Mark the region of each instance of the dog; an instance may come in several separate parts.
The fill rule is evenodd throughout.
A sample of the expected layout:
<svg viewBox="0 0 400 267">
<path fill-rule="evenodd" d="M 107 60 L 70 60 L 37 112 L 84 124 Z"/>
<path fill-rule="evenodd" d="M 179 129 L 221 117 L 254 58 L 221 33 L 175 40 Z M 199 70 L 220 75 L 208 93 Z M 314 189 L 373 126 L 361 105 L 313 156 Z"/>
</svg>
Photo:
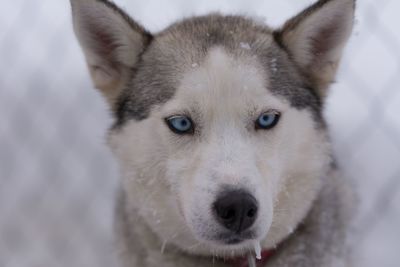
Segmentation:
<svg viewBox="0 0 400 267">
<path fill-rule="evenodd" d="M 335 267 L 349 265 L 347 240 L 348 224 L 351 213 L 351 190 L 340 174 L 332 152 L 327 125 L 323 117 L 324 104 L 330 85 L 334 80 L 343 50 L 351 34 L 354 20 L 355 0 L 320 0 L 289 20 L 280 29 L 272 29 L 256 20 L 241 16 L 214 14 L 184 19 L 155 34 L 149 32 L 113 3 L 106 0 L 71 0 L 74 30 L 84 53 L 94 86 L 103 94 L 113 114 L 114 122 L 109 131 L 108 142 L 119 163 L 122 175 L 116 209 L 116 249 L 124 267 L 274 266 Z"/>
</svg>

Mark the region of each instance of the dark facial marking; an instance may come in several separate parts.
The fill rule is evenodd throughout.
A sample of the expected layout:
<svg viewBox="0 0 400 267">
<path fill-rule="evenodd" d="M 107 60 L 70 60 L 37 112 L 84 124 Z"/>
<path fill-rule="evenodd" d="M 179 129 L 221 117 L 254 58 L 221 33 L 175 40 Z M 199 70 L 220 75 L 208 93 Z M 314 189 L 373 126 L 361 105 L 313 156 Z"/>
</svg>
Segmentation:
<svg viewBox="0 0 400 267">
<path fill-rule="evenodd" d="M 274 42 L 271 43 L 272 32 L 267 26 L 261 26 L 250 20 L 239 16 L 223 16 L 214 14 L 209 16 L 197 17 L 177 23 L 155 36 L 132 73 L 132 77 L 125 87 L 115 107 L 116 122 L 113 128 L 117 128 L 132 118 L 139 121 L 147 118 L 154 106 L 165 103 L 173 97 L 184 72 L 194 63 L 201 64 L 211 47 L 221 46 L 234 57 L 239 57 L 248 54 L 256 57 L 266 71 L 272 93 L 287 100 L 296 109 L 309 109 L 317 122 L 323 122 L 321 114 L 322 110 L 321 100 L 315 92 L 307 78 L 301 74 L 284 49 Z M 251 50 L 245 50 L 239 45 L 243 42 L 249 43 Z M 271 69 L 271 60 L 276 60 L 276 69 Z"/>
</svg>

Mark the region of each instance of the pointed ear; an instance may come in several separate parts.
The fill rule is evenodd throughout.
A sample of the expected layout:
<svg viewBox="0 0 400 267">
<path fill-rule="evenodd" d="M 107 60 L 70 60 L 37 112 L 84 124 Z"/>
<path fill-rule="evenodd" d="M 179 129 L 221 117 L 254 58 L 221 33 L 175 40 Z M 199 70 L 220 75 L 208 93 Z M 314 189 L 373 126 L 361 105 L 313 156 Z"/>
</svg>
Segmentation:
<svg viewBox="0 0 400 267">
<path fill-rule="evenodd" d="M 138 61 L 141 54 L 145 49 L 151 39 L 151 35 L 138 24 L 136 23 L 120 9 L 112 3 L 106 0 L 71 0 L 74 30 L 80 44 L 84 52 L 86 59 L 94 85 L 105 95 L 111 105 L 120 93 L 121 86 L 128 78 L 130 70 Z"/>
<path fill-rule="evenodd" d="M 292 58 L 306 75 L 310 77 L 319 94 L 323 96 L 326 94 L 326 89 L 333 80 L 342 54 L 343 49 L 351 33 L 354 19 L 355 0 L 320 0 L 290 20 L 279 30 L 275 32 L 275 37 L 279 44 L 287 50 Z"/>
</svg>

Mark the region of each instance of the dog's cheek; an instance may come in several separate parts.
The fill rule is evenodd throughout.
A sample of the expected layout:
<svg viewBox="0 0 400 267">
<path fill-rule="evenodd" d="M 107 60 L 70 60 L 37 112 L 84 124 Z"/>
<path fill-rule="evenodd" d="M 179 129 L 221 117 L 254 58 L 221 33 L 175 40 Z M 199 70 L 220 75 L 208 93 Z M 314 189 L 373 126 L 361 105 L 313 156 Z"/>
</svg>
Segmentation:
<svg viewBox="0 0 400 267">
<path fill-rule="evenodd" d="M 166 152 L 161 138 L 157 138 L 159 129 L 155 129 L 154 123 L 151 119 L 138 122 L 136 121 L 130 121 L 121 128 L 111 131 L 109 137 L 109 144 L 113 152 L 118 159 L 122 176 L 122 187 L 128 192 L 133 204 L 138 203 L 142 203 L 144 199 L 149 199 L 157 193 L 160 198 L 170 194 L 168 184 L 165 180 L 165 156 Z M 148 205 L 141 205 L 137 208 L 145 209 Z"/>
<path fill-rule="evenodd" d="M 178 202 L 179 210 L 182 216 L 186 218 L 186 214 L 187 206 L 192 202 L 191 197 L 194 192 L 193 183 L 193 179 L 194 173 L 196 169 L 196 162 L 198 162 L 198 158 L 196 155 L 196 149 L 188 145 L 184 146 L 181 146 L 173 140 L 166 140 L 167 144 L 166 144 L 168 151 L 169 156 L 166 160 L 166 171 L 164 175 L 167 182 L 170 186 L 171 192 Z"/>
<path fill-rule="evenodd" d="M 212 180 L 204 157 L 204 144 L 194 145 L 187 151 L 176 154 L 174 158 L 169 158 L 167 165 L 167 172 L 168 180 L 171 181 L 173 194 L 176 197 L 180 211 L 186 225 L 197 240 L 207 239 L 215 230 L 215 223 L 211 213 L 212 202 L 214 201 L 216 192 L 218 188 L 217 181 Z"/>
<path fill-rule="evenodd" d="M 268 235 L 266 245 L 271 246 L 283 239 L 292 232 L 305 216 L 310 208 L 319 190 L 321 179 L 325 174 L 329 165 L 330 157 L 330 146 L 327 140 L 325 130 L 317 128 L 309 111 L 299 111 L 294 109 L 285 113 L 285 120 L 282 126 L 280 137 L 276 141 L 280 144 L 278 148 L 279 154 L 279 159 L 281 171 L 278 180 L 274 202 L 274 208 L 275 212 L 271 231 Z"/>
<path fill-rule="evenodd" d="M 258 144 L 257 148 L 256 165 L 259 175 L 259 181 L 256 181 L 256 196 L 260 203 L 260 211 L 258 225 L 260 226 L 259 230 L 259 236 L 263 238 L 265 237 L 270 229 L 274 214 L 273 204 L 279 187 L 280 179 L 280 174 L 281 170 L 279 158 L 277 156 L 275 151 L 274 144 L 265 144 L 263 145 Z M 274 140 L 270 140 L 271 142 Z"/>
<path fill-rule="evenodd" d="M 186 196 L 191 194 L 192 190 L 189 180 L 190 180 L 190 177 L 186 177 L 185 170 L 186 162 L 182 160 L 169 159 L 166 164 L 166 169 L 165 178 L 167 182 L 170 186 L 171 191 L 171 195 L 176 199 L 178 211 L 180 215 L 186 219 L 186 206 L 189 202 L 190 199 Z"/>
</svg>

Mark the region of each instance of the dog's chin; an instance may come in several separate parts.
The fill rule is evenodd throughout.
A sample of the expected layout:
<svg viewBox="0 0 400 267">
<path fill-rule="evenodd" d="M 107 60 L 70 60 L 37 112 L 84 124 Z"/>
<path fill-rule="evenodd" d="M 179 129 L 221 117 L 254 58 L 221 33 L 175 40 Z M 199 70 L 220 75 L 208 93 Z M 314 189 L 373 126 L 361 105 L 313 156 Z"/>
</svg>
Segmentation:
<svg viewBox="0 0 400 267">
<path fill-rule="evenodd" d="M 193 245 L 181 247 L 177 244 L 182 250 L 192 255 L 205 256 L 219 257 L 228 258 L 242 256 L 246 254 L 251 251 L 254 251 L 254 246 L 255 242 L 260 242 L 264 238 L 256 233 L 256 231 L 248 231 L 238 234 L 225 232 L 223 231 L 219 233 L 212 232 L 214 233 L 208 235 L 204 232 L 200 235 L 196 236 L 193 241 Z"/>
<path fill-rule="evenodd" d="M 235 255 L 243 255 L 244 252 L 250 250 L 254 247 L 254 242 L 260 238 L 252 231 L 247 231 L 239 234 L 233 233 L 221 233 L 207 238 L 200 241 L 205 247 L 209 248 L 213 255 L 218 256 L 226 256 L 228 252 L 228 254 L 232 256 Z"/>
<path fill-rule="evenodd" d="M 254 242 L 256 242 L 256 239 L 247 239 L 237 238 L 236 237 L 232 238 L 226 239 L 215 242 L 214 241 L 213 249 L 213 253 L 215 256 L 224 257 L 233 257 L 242 256 L 247 253 L 251 251 L 254 251 Z"/>
</svg>

